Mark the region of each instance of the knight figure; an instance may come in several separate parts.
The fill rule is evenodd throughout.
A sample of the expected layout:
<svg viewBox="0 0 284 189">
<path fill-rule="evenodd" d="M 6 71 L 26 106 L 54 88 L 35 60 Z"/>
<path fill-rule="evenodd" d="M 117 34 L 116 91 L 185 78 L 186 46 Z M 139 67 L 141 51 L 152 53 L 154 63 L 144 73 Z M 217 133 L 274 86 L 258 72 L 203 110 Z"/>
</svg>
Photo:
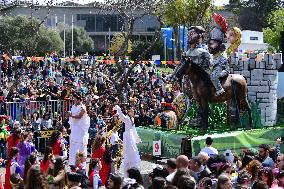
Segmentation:
<svg viewBox="0 0 284 189">
<path fill-rule="evenodd" d="M 202 43 L 203 42 L 205 30 L 200 26 L 193 26 L 189 28 L 188 33 L 188 38 L 189 48 L 187 52 L 186 53 L 186 57 L 188 57 L 191 61 L 193 63 L 199 66 L 205 71 L 208 73 L 210 65 L 210 57 L 211 57 L 206 48 Z"/>
<path fill-rule="evenodd" d="M 222 86 L 219 79 L 222 78 L 227 77 L 229 74 L 230 69 L 228 59 L 224 56 L 224 52 L 226 49 L 223 43 L 224 42 L 225 34 L 227 30 L 228 25 L 225 19 L 225 18 L 218 14 L 214 13 L 213 16 L 214 22 L 215 20 L 216 25 L 210 33 L 210 38 L 208 42 L 208 49 L 209 53 L 213 55 L 210 68 L 210 78 L 216 90 L 216 95 L 218 96 L 224 93 L 225 91 Z"/>
</svg>

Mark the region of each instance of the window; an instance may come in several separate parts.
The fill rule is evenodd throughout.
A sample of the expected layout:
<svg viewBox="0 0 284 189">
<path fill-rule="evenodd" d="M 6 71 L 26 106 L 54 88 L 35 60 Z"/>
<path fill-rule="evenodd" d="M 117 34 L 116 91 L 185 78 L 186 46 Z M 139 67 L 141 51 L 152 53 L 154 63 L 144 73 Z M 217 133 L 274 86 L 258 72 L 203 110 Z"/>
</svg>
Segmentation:
<svg viewBox="0 0 284 189">
<path fill-rule="evenodd" d="M 47 27 L 51 27 L 52 26 L 52 22 L 51 18 L 47 18 L 46 21 L 46 25 Z"/>
<path fill-rule="evenodd" d="M 258 37 L 250 37 L 250 40 L 255 41 L 259 40 L 258 39 Z"/>
<path fill-rule="evenodd" d="M 111 32 L 112 31 L 121 31 L 121 30 L 123 23 L 122 17 L 119 15 L 104 15 L 86 14 L 78 14 L 77 16 L 77 20 L 83 20 L 86 22 L 85 29 L 88 32 L 108 32 L 110 27 Z"/>
</svg>

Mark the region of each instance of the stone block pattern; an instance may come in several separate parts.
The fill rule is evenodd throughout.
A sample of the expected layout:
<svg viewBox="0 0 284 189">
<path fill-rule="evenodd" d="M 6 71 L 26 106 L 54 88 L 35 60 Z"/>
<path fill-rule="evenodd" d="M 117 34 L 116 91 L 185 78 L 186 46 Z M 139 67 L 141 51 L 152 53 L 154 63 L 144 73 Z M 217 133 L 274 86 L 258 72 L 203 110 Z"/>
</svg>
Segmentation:
<svg viewBox="0 0 284 189">
<path fill-rule="evenodd" d="M 282 59 L 282 53 L 272 54 L 266 54 L 262 53 L 258 54 L 253 53 L 247 54 L 233 53 L 231 56 L 231 65 L 232 63 L 231 73 L 243 75 L 247 80 L 248 88 L 248 97 L 249 101 L 254 103 L 258 103 L 261 110 L 261 121 L 264 126 L 272 126 L 276 124 L 277 106 L 277 97 L 278 75 L 278 70 L 281 66 L 283 64 Z"/>
</svg>

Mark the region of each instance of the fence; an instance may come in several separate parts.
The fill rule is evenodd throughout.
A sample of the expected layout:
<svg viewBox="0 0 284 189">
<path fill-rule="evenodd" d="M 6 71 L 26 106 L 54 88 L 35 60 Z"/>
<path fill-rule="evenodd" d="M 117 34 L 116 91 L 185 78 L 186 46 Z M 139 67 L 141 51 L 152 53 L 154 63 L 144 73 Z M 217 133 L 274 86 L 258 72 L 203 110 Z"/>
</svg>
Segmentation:
<svg viewBox="0 0 284 189">
<path fill-rule="evenodd" d="M 0 115 L 5 115 L 10 116 L 12 120 L 17 120 L 21 122 L 26 117 L 30 117 L 34 113 L 38 113 L 42 116 L 45 113 L 49 113 L 52 119 L 53 117 L 59 116 L 64 117 L 66 112 L 70 110 L 72 105 L 73 105 L 73 101 L 71 100 L 60 100 L 40 101 L 32 101 L 26 100 L 28 101 L 18 102 L 4 102 L 0 104 Z"/>
</svg>

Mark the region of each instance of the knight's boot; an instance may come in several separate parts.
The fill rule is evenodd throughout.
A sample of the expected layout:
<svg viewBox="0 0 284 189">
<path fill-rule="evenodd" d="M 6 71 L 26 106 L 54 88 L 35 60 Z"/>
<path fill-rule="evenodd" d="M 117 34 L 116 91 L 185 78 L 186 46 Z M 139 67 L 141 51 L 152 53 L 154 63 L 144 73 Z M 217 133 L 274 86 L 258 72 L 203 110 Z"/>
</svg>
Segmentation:
<svg viewBox="0 0 284 189">
<path fill-rule="evenodd" d="M 219 80 L 219 77 L 214 76 L 216 75 L 211 75 L 211 80 L 213 84 L 214 88 L 215 86 L 216 92 L 216 96 L 218 96 L 224 93 L 225 91 L 222 86 Z"/>
</svg>

